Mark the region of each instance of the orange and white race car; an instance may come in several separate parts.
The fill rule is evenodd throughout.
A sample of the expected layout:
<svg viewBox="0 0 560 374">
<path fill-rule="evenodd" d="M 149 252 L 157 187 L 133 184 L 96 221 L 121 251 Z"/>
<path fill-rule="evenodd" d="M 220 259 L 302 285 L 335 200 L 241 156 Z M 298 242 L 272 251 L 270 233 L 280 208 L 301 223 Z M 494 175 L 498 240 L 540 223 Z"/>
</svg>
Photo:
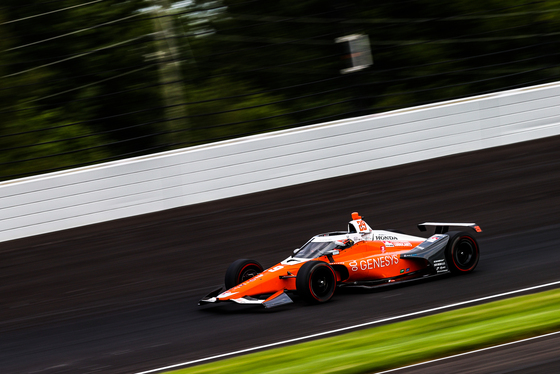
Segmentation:
<svg viewBox="0 0 560 374">
<path fill-rule="evenodd" d="M 291 256 L 274 266 L 265 270 L 256 260 L 242 259 L 233 262 L 228 268 L 225 275 L 225 289 L 222 287 L 210 293 L 199 301 L 199 305 L 228 301 L 240 304 L 257 304 L 269 308 L 293 302 L 290 293 L 296 293 L 306 301 L 318 303 L 325 302 L 331 299 L 337 287 L 361 287 L 370 288 L 382 285 L 450 273 L 464 274 L 474 270 L 479 260 L 479 245 L 472 235 L 463 231 L 449 231 L 450 227 L 470 228 L 476 232 L 481 232 L 480 227 L 474 223 L 445 223 L 427 222 L 417 225 L 421 231 L 426 231 L 426 226 L 435 226 L 435 233 L 427 238 L 409 235 L 393 230 L 373 230 L 358 213 L 354 212 L 347 231 L 330 232 L 314 236 Z"/>
</svg>

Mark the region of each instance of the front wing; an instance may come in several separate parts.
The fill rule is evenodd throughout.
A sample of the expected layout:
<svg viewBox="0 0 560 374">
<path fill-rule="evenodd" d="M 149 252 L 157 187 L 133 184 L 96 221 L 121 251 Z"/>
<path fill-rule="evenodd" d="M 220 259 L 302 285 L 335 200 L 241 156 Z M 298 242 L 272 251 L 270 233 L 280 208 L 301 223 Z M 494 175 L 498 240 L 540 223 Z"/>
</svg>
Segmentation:
<svg viewBox="0 0 560 374">
<path fill-rule="evenodd" d="M 220 287 L 201 299 L 198 303 L 198 305 L 228 301 L 234 302 L 238 304 L 253 305 L 262 305 L 266 308 L 270 308 L 275 307 L 286 304 L 292 303 L 293 301 L 288 295 L 285 290 L 281 290 L 266 298 L 261 298 L 249 296 L 244 296 L 239 298 L 235 298 L 222 300 L 217 297 L 224 291 L 223 287 Z"/>
</svg>

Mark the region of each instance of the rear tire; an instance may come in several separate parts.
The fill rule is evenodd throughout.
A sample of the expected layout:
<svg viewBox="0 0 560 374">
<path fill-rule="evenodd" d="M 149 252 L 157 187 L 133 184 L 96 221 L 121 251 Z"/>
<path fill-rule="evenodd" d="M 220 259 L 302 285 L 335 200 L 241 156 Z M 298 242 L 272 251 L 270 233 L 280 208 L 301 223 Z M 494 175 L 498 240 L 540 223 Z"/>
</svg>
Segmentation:
<svg viewBox="0 0 560 374">
<path fill-rule="evenodd" d="M 322 303 L 331 299 L 336 289 L 336 276 L 335 272 L 331 266 L 325 262 L 321 261 L 308 261 L 302 265 L 297 274 L 296 279 L 296 289 L 298 294 L 306 301 L 312 303 Z"/>
<path fill-rule="evenodd" d="M 446 258 L 450 271 L 456 274 L 463 274 L 468 273 L 474 270 L 478 263 L 480 254 L 479 251 L 479 246 L 475 238 L 465 232 L 448 232 L 449 238 L 445 253 Z"/>
<path fill-rule="evenodd" d="M 261 264 L 254 260 L 244 259 L 240 259 L 233 262 L 228 268 L 226 272 L 225 279 L 225 286 L 227 290 L 245 281 L 262 272 L 263 268 Z"/>
</svg>

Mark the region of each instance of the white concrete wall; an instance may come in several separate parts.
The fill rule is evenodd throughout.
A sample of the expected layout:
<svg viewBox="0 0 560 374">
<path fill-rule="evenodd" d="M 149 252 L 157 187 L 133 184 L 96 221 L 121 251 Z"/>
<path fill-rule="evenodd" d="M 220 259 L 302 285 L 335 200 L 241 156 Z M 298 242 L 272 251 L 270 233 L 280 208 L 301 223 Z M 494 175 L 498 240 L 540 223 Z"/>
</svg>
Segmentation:
<svg viewBox="0 0 560 374">
<path fill-rule="evenodd" d="M 229 197 L 432 158 L 535 139 L 560 134 L 560 82 L 344 120 L 184 149 L 0 183 L 0 241 L 8 240 Z"/>
</svg>

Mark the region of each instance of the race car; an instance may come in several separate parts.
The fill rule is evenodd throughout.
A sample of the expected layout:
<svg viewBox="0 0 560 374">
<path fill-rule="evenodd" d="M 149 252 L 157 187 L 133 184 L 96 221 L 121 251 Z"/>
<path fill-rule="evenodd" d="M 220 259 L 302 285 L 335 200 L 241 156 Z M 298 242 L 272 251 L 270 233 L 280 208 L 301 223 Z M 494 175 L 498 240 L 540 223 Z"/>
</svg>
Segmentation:
<svg viewBox="0 0 560 374">
<path fill-rule="evenodd" d="M 331 299 L 338 287 L 356 287 L 371 288 L 389 284 L 435 276 L 449 273 L 462 274 L 472 272 L 478 264 L 480 252 L 478 243 L 472 234 L 462 231 L 449 231 L 450 227 L 471 229 L 475 232 L 482 232 L 481 227 L 473 223 L 449 223 L 427 222 L 418 224 L 419 231 L 426 231 L 427 227 L 435 227 L 434 234 L 427 238 L 409 235 L 395 230 L 373 230 L 358 213 L 354 212 L 347 231 L 328 232 L 314 236 L 300 248 L 296 249 L 290 257 L 265 270 L 258 261 L 247 259 L 241 259 L 233 262 L 227 269 L 225 276 L 225 286 L 215 290 L 200 300 L 198 305 L 228 301 L 240 304 L 254 304 L 270 308 L 293 302 L 290 295 L 295 293 L 301 298 L 312 303 L 322 303 Z"/>
</svg>

